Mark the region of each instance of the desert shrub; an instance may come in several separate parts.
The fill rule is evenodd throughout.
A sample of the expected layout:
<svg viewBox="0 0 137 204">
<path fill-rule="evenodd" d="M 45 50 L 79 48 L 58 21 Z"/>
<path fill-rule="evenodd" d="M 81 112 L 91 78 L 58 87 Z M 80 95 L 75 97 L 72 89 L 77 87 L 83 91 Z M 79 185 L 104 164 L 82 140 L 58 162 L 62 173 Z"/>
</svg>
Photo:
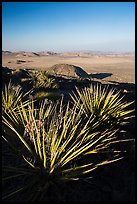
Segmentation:
<svg viewBox="0 0 137 204">
<path fill-rule="evenodd" d="M 87 121 L 83 113 L 84 104 L 77 109 L 77 105 L 70 106 L 69 101 L 65 107 L 63 104 L 63 98 L 61 101 L 51 105 L 51 104 L 47 106 L 45 101 L 42 101 L 38 109 L 36 108 L 33 101 L 29 104 L 27 109 L 23 106 L 18 112 L 18 121 L 9 121 L 4 115 L 2 121 L 5 126 L 11 130 L 10 136 L 3 134 L 3 138 L 16 152 L 15 156 L 19 158 L 19 164 L 11 166 L 5 165 L 3 167 L 3 171 L 9 174 L 2 179 L 5 181 L 12 179 L 15 183 L 15 188 L 9 190 L 8 194 L 4 194 L 3 199 L 8 201 L 12 196 L 12 198 L 18 193 L 22 193 L 23 197 L 25 201 L 41 201 L 45 200 L 48 201 L 48 189 L 52 186 L 54 190 L 52 196 L 57 200 L 59 195 L 55 193 L 58 186 L 60 184 L 86 178 L 89 174 L 100 166 L 114 162 L 122 158 L 120 154 L 114 148 L 110 149 L 110 145 L 114 142 L 119 142 L 117 135 L 117 129 L 113 130 L 109 128 L 104 131 L 100 131 L 100 123 L 94 121 L 94 117 L 92 114 Z M 18 141 L 16 146 L 9 143 L 9 138 L 13 133 Z M 95 160 L 87 159 L 87 155 L 98 155 Z M 17 125 L 13 125 L 17 122 L 22 124 L 23 131 L 19 129 Z M 91 131 L 90 126 L 97 126 L 99 131 Z M 19 177 L 22 181 L 20 185 L 16 185 Z M 105 151 L 109 154 L 104 154 Z M 102 158 L 101 154 L 104 155 Z"/>
<path fill-rule="evenodd" d="M 134 103 L 134 101 L 130 102 L 124 101 L 124 96 L 122 96 L 121 92 L 114 89 L 109 90 L 109 86 L 105 87 L 101 86 L 103 85 L 91 85 L 90 88 L 85 88 L 80 90 L 76 87 L 76 92 L 72 92 L 74 93 L 70 95 L 73 102 L 77 107 L 79 109 L 80 109 L 82 105 L 83 111 L 87 119 L 92 115 L 94 116 L 94 122 L 99 122 L 100 124 L 100 129 L 105 130 L 103 129 L 112 128 L 121 128 L 127 123 L 129 118 L 134 117 L 131 113 L 135 110 L 128 110 L 129 106 Z"/>
<path fill-rule="evenodd" d="M 6 84 L 8 84 L 10 82 L 12 73 L 11 71 L 12 70 L 7 67 L 2 67 L 2 87 Z"/>
<path fill-rule="evenodd" d="M 41 72 L 43 71 L 38 71 L 36 72 L 29 72 L 29 74 L 30 80 L 29 78 L 30 83 L 32 83 L 35 88 L 45 88 L 54 89 L 58 88 L 58 86 L 54 79 L 50 77 L 49 76 L 47 72 L 45 71 Z"/>
<path fill-rule="evenodd" d="M 33 97 L 35 98 L 33 99 L 40 100 L 46 98 L 50 100 L 54 100 L 53 101 L 61 98 L 62 95 L 60 91 L 49 91 L 51 92 L 47 91 L 39 91 L 35 93 Z"/>
</svg>

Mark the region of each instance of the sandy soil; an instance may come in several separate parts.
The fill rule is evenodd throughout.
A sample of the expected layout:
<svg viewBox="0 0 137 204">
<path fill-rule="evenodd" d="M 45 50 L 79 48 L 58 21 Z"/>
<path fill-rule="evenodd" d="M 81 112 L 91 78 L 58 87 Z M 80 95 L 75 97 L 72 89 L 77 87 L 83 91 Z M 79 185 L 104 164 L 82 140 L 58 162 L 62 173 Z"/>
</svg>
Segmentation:
<svg viewBox="0 0 137 204">
<path fill-rule="evenodd" d="M 6 66 L 13 69 L 24 68 L 45 69 L 45 70 L 50 67 L 56 64 L 62 63 L 71 64 L 78 66 L 79 66 L 85 70 L 88 74 L 97 74 L 102 73 L 106 74 L 109 73 L 113 75 L 105 77 L 104 78 L 105 80 L 121 82 L 135 83 L 135 59 L 134 55 L 90 55 L 84 56 L 86 55 L 80 56 L 59 55 L 39 56 L 25 56 L 13 54 L 6 54 L 2 55 L 2 66 Z M 26 62 L 21 62 L 19 65 L 16 60 L 23 60 Z"/>
</svg>

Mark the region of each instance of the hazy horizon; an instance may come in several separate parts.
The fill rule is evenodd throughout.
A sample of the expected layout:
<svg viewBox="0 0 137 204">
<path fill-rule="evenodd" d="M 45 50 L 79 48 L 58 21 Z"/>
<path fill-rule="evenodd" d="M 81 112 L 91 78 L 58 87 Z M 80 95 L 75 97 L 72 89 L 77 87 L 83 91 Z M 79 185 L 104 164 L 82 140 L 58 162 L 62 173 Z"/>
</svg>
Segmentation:
<svg viewBox="0 0 137 204">
<path fill-rule="evenodd" d="M 50 51 L 55 52 L 89 52 L 87 51 L 96 52 L 111 52 L 116 53 L 135 52 L 135 2 L 62 2 L 2 2 L 2 50 L 6 51 L 17 52 L 21 51 L 32 52 Z"/>
<path fill-rule="evenodd" d="M 2 50 L 2 52 L 11 52 L 13 53 L 24 52 L 28 53 L 26 52 L 33 52 L 31 53 L 35 52 L 36 53 L 43 52 L 47 53 L 45 52 L 51 52 L 59 54 L 60 53 L 81 53 L 79 52 L 84 53 L 97 53 L 97 54 L 99 53 L 110 54 L 108 53 L 113 54 L 124 54 L 128 53 L 131 54 L 135 54 L 135 51 L 120 51 L 122 52 L 118 51 L 108 51 L 94 50 L 76 50 L 70 51 L 72 50 L 66 51 L 62 51 L 62 52 L 50 50 L 44 50 L 36 51 L 32 50 L 28 51 L 24 50 L 15 50 L 17 51 L 13 50 L 14 51 L 10 50 Z"/>
</svg>

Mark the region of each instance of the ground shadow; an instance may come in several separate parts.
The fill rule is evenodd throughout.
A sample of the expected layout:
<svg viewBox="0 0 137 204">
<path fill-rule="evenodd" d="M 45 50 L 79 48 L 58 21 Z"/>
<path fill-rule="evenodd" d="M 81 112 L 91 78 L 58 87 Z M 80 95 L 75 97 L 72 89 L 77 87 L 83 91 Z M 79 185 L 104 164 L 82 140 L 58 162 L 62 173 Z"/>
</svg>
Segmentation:
<svg viewBox="0 0 137 204">
<path fill-rule="evenodd" d="M 120 90 L 124 93 L 125 97 L 126 100 L 129 101 L 135 100 L 135 84 L 133 83 L 124 83 L 112 81 L 110 81 L 114 83 L 113 84 L 109 84 L 109 87 L 112 88 L 117 88 L 115 89 Z"/>
<path fill-rule="evenodd" d="M 95 74 L 89 74 L 89 76 L 90 78 L 103 79 L 112 75 L 112 73 L 97 73 Z"/>
</svg>

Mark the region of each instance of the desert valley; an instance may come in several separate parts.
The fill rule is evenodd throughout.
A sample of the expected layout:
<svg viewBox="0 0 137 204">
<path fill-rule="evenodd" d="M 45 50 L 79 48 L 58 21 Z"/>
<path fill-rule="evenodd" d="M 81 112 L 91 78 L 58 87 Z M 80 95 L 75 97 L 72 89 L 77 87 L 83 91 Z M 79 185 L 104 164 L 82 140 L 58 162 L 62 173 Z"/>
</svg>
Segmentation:
<svg viewBox="0 0 137 204">
<path fill-rule="evenodd" d="M 12 69 L 28 69 L 49 70 L 50 72 L 50 67 L 56 64 L 68 64 L 78 66 L 80 67 L 89 74 L 92 74 L 92 78 L 96 78 L 111 81 L 130 83 L 135 83 L 135 55 L 131 53 L 120 54 L 110 53 L 104 54 L 106 53 L 92 52 L 71 52 L 65 53 L 43 52 L 15 52 L 3 51 L 2 54 L 2 66 L 4 67 L 8 67 Z"/>
</svg>

